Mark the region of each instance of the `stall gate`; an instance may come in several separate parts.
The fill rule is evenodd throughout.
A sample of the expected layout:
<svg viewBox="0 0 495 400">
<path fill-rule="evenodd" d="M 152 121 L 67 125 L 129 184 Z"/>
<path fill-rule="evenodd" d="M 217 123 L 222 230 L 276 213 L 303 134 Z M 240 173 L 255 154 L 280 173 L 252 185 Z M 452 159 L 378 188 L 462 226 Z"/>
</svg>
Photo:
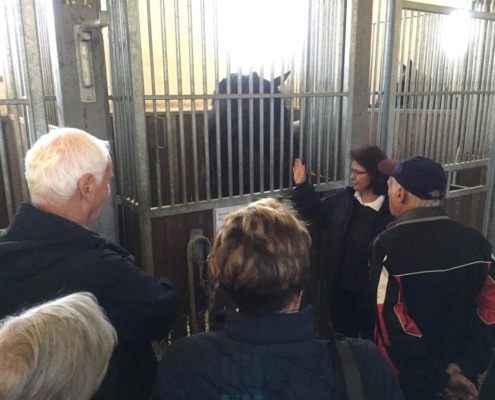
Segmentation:
<svg viewBox="0 0 495 400">
<path fill-rule="evenodd" d="M 491 2 L 472 2 L 477 8 L 469 12 L 450 8 L 404 1 L 386 3 L 374 16 L 372 44 L 370 108 L 368 112 L 370 121 L 370 136 L 377 139 L 391 157 L 402 158 L 412 155 L 420 155 L 432 158 L 441 163 L 448 174 L 449 187 L 447 193 L 446 208 L 451 216 L 479 229 L 486 235 L 488 228 L 493 180 L 493 135 L 495 128 L 495 71 L 494 67 L 495 47 L 495 16 Z M 384 52 L 376 52 L 383 42 Z M 393 25 L 384 24 L 386 20 L 395 21 Z"/>
<path fill-rule="evenodd" d="M 292 159 L 296 156 L 302 157 L 312 172 L 312 179 L 324 190 L 342 187 L 348 176 L 346 155 L 352 143 L 366 143 L 365 112 L 351 118 L 359 106 L 366 108 L 364 96 L 354 96 L 355 86 L 360 82 L 362 92 L 367 91 L 368 59 L 363 58 L 361 71 L 355 66 L 355 58 L 369 53 L 368 41 L 356 41 L 364 24 L 358 23 L 367 7 L 371 10 L 371 1 L 273 1 L 257 8 L 255 2 L 240 8 L 238 2 L 217 0 L 131 1 L 108 1 L 110 57 L 112 68 L 112 103 L 118 164 L 118 189 L 124 209 L 138 211 L 139 217 L 141 254 L 145 265 L 153 265 L 152 246 L 151 221 L 162 217 L 207 211 L 212 221 L 214 209 L 245 204 L 257 196 L 285 196 L 292 185 Z"/>
</svg>

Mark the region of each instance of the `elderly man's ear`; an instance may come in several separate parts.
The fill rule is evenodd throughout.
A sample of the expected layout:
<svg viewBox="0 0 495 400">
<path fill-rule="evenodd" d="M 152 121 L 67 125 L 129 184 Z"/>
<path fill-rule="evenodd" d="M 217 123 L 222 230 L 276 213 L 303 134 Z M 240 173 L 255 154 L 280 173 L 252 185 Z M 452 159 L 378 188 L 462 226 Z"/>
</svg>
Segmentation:
<svg viewBox="0 0 495 400">
<path fill-rule="evenodd" d="M 396 201 L 400 203 L 405 203 L 406 201 L 407 196 L 407 192 L 403 187 L 399 186 L 395 192 L 393 193 L 393 197 L 394 195 Z"/>
<path fill-rule="evenodd" d="M 93 190 L 94 184 L 96 181 L 93 175 L 88 173 L 86 174 L 85 174 L 79 179 L 78 184 L 78 188 L 79 194 L 81 198 L 87 198 L 87 197 L 92 195 L 93 194 Z"/>
</svg>

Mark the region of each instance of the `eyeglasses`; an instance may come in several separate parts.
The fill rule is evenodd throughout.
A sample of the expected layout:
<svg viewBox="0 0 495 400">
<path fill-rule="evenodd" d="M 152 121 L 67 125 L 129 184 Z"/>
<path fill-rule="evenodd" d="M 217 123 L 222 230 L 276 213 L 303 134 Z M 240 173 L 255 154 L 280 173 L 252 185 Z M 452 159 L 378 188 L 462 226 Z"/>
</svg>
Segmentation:
<svg viewBox="0 0 495 400">
<path fill-rule="evenodd" d="M 351 176 L 352 174 L 359 175 L 367 174 L 369 172 L 365 171 L 361 171 L 354 169 L 350 168 Z"/>
</svg>

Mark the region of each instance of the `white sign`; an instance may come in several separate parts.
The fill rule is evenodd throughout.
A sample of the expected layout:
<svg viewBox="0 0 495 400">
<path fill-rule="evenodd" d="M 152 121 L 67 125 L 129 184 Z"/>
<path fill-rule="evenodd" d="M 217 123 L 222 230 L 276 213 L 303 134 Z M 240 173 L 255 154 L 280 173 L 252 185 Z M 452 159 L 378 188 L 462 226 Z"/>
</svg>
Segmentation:
<svg viewBox="0 0 495 400">
<path fill-rule="evenodd" d="M 226 216 L 231 212 L 243 207 L 247 206 L 245 204 L 243 205 L 239 205 L 226 207 L 218 208 L 213 210 L 213 214 L 214 222 L 213 220 L 214 228 L 214 233 L 216 233 L 217 232 Z"/>
</svg>

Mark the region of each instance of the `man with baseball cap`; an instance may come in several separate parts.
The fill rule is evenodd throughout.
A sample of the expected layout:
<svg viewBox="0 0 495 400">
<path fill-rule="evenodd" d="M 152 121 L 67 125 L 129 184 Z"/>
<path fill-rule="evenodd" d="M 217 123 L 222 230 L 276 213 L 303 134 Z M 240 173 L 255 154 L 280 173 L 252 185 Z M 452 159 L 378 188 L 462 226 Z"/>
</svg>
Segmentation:
<svg viewBox="0 0 495 400">
<path fill-rule="evenodd" d="M 495 270 L 491 245 L 478 231 L 463 226 L 451 220 L 440 206 L 447 184 L 445 173 L 441 165 L 428 158 L 416 156 L 399 161 L 388 159 L 381 162 L 377 168 L 389 176 L 388 193 L 391 212 L 396 218 L 388 229 L 375 238 L 371 246 L 371 281 L 377 320 L 376 341 L 382 353 L 392 364 L 399 376 L 400 383 L 407 399 L 474 399 L 477 395 L 478 378 L 482 378 L 487 368 L 493 346 L 491 331 L 495 323 Z"/>
</svg>

